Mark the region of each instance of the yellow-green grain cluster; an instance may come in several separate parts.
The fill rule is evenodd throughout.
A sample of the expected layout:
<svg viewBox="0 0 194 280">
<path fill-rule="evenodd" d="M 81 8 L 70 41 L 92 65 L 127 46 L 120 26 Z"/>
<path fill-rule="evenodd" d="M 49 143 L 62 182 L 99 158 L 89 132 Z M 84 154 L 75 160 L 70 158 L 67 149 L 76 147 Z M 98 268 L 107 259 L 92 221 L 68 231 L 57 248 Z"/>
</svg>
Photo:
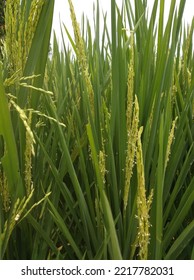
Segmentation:
<svg viewBox="0 0 194 280">
<path fill-rule="evenodd" d="M 31 5 L 29 14 L 28 19 L 25 26 L 25 35 L 24 33 L 25 43 L 28 47 L 29 46 L 31 45 L 34 34 L 36 30 L 36 26 L 37 26 L 42 9 L 43 5 L 45 1 L 46 0 L 34 0 Z"/>
<path fill-rule="evenodd" d="M 149 218 L 149 211 L 151 206 L 153 194 L 152 190 L 148 200 L 146 198 L 146 190 L 145 181 L 144 166 L 142 149 L 141 136 L 143 129 L 143 127 L 141 127 L 138 132 L 137 149 L 136 157 L 137 159 L 137 176 L 138 180 L 137 193 L 137 216 L 139 224 L 138 229 L 138 240 L 139 254 L 139 258 L 142 260 L 146 260 L 148 256 L 148 247 L 150 235 L 149 230 L 150 225 Z"/>
<path fill-rule="evenodd" d="M 3 207 L 6 213 L 7 212 L 8 212 L 10 208 L 10 203 L 11 203 L 9 191 L 7 179 L 4 172 L 0 171 L 0 194 L 2 198 Z"/>
<path fill-rule="evenodd" d="M 24 173 L 25 179 L 25 186 L 27 195 L 29 195 L 33 187 L 32 176 L 31 172 L 32 166 L 32 155 L 34 155 L 34 146 L 33 146 L 35 141 L 32 133 L 29 134 L 29 132 L 26 128 L 26 139 L 25 156 L 25 175 Z M 29 127 L 31 126 L 32 114 L 31 110 L 28 115 L 27 123 Z"/>
<path fill-rule="evenodd" d="M 182 65 L 182 75 L 183 83 L 184 87 L 188 85 L 190 86 L 191 84 L 191 73 L 188 67 L 188 61 L 189 51 L 192 39 L 193 33 L 193 32 L 192 28 L 188 27 L 187 30 L 187 34 L 188 34 L 186 39 L 183 51 Z"/>
<path fill-rule="evenodd" d="M 124 197 L 124 210 L 125 212 L 128 202 L 128 198 L 130 186 L 130 182 L 133 172 L 133 168 L 135 160 L 136 146 L 138 129 L 139 119 L 139 108 L 138 103 L 137 96 L 135 96 L 135 102 L 133 101 L 134 89 L 134 35 L 135 34 L 131 33 L 131 58 L 129 66 L 128 77 L 128 83 L 127 104 L 126 116 L 127 134 L 127 149 L 126 154 L 125 175 Z"/>
<path fill-rule="evenodd" d="M 12 98 L 10 101 L 10 102 L 14 108 L 15 108 L 19 115 L 26 129 L 26 132 L 32 140 L 33 145 L 32 143 L 31 147 L 33 155 L 34 154 L 33 143 L 34 145 L 35 141 L 33 133 L 29 124 L 29 121 L 27 116 L 26 115 L 25 111 L 18 106 L 13 100 Z"/>
<path fill-rule="evenodd" d="M 194 132 L 192 115 L 194 111 L 194 73 L 193 68 L 194 60 L 193 43 L 194 20 L 189 30 L 182 23 L 183 7 L 186 1 L 180 0 L 180 5 L 176 6 L 176 0 L 169 1 L 171 5 L 166 26 L 164 22 L 165 1 L 155 0 L 149 17 L 147 11 L 147 1 L 142 0 L 134 1 L 134 8 L 130 1 L 124 1 L 120 10 L 116 0 L 110 0 L 110 22 L 106 15 L 102 15 L 98 0 L 93 10 L 93 25 L 83 16 L 83 25 L 79 28 L 73 5 L 73 0 L 66 1 L 69 5 L 74 33 L 74 40 L 65 26 L 61 25 L 61 31 L 66 33 L 70 42 L 67 46 L 64 39 L 59 46 L 55 35 L 53 45 L 50 40 L 55 0 L 7 0 L 5 46 L 0 53 L 0 259 L 90 259 L 109 260 L 120 259 L 141 260 L 182 259 L 194 259 L 193 241 L 194 237 L 193 205 L 194 163 Z M 130 36 L 125 33 L 130 29 Z M 51 191 L 52 195 L 47 199 Z"/>
<path fill-rule="evenodd" d="M 99 152 L 99 167 L 103 183 L 105 184 L 106 183 L 105 179 L 106 169 L 105 157 L 105 153 L 104 148 L 103 150 Z"/>
<path fill-rule="evenodd" d="M 134 34 L 135 33 L 131 32 L 130 40 L 131 52 L 131 56 L 129 65 L 128 70 L 128 89 L 127 98 L 127 102 L 126 121 L 128 136 L 131 132 L 130 129 L 132 120 L 132 116 L 133 110 L 132 112 L 133 106 L 134 86 L 134 79 L 135 75 L 134 66 Z"/>
<path fill-rule="evenodd" d="M 31 198 L 33 194 L 33 192 L 32 190 L 28 197 L 23 197 L 23 199 L 21 200 L 18 198 L 14 204 L 9 221 L 7 220 L 5 221 L 4 226 L 2 233 L 0 237 L 3 242 L 8 242 L 10 236 L 16 224 L 21 218 L 22 214 L 24 213 Z"/>
<path fill-rule="evenodd" d="M 80 66 L 81 70 L 84 80 L 86 86 L 87 92 L 89 95 L 89 100 L 91 107 L 91 112 L 94 113 L 94 94 L 93 87 L 91 81 L 91 79 L 89 73 L 89 69 L 86 55 L 84 46 L 84 42 L 81 35 L 79 25 L 77 21 L 74 9 L 74 7 L 71 0 L 68 0 L 70 9 L 70 13 L 74 32 L 76 49 L 76 52 Z"/>
<path fill-rule="evenodd" d="M 171 147 L 173 142 L 175 129 L 177 120 L 178 120 L 178 118 L 177 116 L 173 122 L 172 121 L 172 126 L 169 134 L 167 146 L 165 161 L 165 168 L 166 168 L 168 163 L 171 151 Z"/>
<path fill-rule="evenodd" d="M 31 169 L 32 167 L 32 155 L 35 155 L 34 148 L 35 140 L 31 127 L 32 111 L 29 111 L 27 116 L 25 112 L 23 109 L 22 109 L 11 99 L 10 102 L 12 105 L 16 110 L 18 112 L 19 116 L 23 123 L 25 127 L 26 131 L 26 137 L 25 156 L 25 168 L 24 175 L 25 187 L 27 195 L 27 196 L 31 193 L 32 187 Z"/>
<path fill-rule="evenodd" d="M 20 4 L 20 0 L 6 0 L 5 24 L 6 28 L 5 49 L 5 53 L 9 63 L 9 69 L 11 74 L 19 70 L 23 71 L 28 56 L 38 21 L 40 16 L 41 10 L 45 0 L 36 0 L 32 1 L 30 8 L 29 14 L 26 20 L 26 12 L 25 5 L 27 4 L 24 0 L 24 7 L 23 10 Z"/>
</svg>

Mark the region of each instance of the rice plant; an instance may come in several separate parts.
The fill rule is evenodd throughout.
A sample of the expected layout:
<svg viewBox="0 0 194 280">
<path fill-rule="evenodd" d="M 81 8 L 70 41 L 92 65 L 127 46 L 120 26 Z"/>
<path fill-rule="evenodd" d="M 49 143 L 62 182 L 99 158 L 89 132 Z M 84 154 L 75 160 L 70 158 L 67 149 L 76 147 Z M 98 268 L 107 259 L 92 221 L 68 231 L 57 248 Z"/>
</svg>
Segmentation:
<svg viewBox="0 0 194 280">
<path fill-rule="evenodd" d="M 175 0 L 171 1 L 167 23 L 164 25 L 164 0 L 155 0 L 149 17 L 147 11 L 147 1 L 141 0 L 134 1 L 134 8 L 128 0 L 124 0 L 120 10 L 115 0 L 110 0 L 111 16 L 111 27 L 108 26 L 106 14 L 101 15 L 98 0 L 94 9 L 94 27 L 83 14 L 82 26 L 78 23 L 72 0 L 68 0 L 74 34 L 70 34 L 65 25 L 61 24 L 63 47 L 59 48 L 55 34 L 51 54 L 49 52 L 54 1 L 48 0 L 13 1 L 7 0 L 5 14 L 5 37 L 3 41 L 0 80 L 0 236 L 0 259 L 120 259 L 194 259 L 194 190 L 194 128 L 193 124 L 194 106 L 193 37 L 194 19 L 189 27 L 183 23 L 183 13 L 186 0 L 181 0 L 178 7 Z M 68 45 L 64 38 L 65 32 L 69 40 Z"/>
</svg>

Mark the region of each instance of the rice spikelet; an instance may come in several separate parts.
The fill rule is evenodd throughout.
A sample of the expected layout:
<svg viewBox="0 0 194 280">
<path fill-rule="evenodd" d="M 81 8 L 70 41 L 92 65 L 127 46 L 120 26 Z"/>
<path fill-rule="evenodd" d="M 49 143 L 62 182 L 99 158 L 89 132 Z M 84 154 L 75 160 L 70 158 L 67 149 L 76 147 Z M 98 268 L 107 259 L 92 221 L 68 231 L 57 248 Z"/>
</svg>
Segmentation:
<svg viewBox="0 0 194 280">
<path fill-rule="evenodd" d="M 176 125 L 178 118 L 177 116 L 173 122 L 172 121 L 172 126 L 169 134 L 167 147 L 165 161 L 165 169 L 166 169 L 169 159 L 171 151 L 171 148 L 174 137 L 174 133 Z"/>
<path fill-rule="evenodd" d="M 105 184 L 105 180 L 106 168 L 105 153 L 104 142 L 103 136 L 102 138 L 102 149 L 99 153 L 99 167 L 103 183 L 104 184 Z"/>
<path fill-rule="evenodd" d="M 89 69 L 87 59 L 85 52 L 84 44 L 83 40 L 81 36 L 80 29 L 79 25 L 77 21 L 74 9 L 74 7 L 71 0 L 68 0 L 70 9 L 70 13 L 74 32 L 76 47 L 77 51 L 76 51 L 82 74 L 84 79 L 85 83 L 89 96 L 89 101 L 91 106 L 91 110 L 93 114 L 94 112 L 94 93 L 93 88 L 90 77 L 89 73 Z"/>
<path fill-rule="evenodd" d="M 33 187 L 32 179 L 32 175 L 31 171 L 32 167 L 32 153 L 34 156 L 33 139 L 29 134 L 27 130 L 26 131 L 26 140 L 25 157 L 25 170 L 24 174 L 25 178 L 24 177 L 25 183 L 25 185 L 27 196 L 29 196 L 31 191 Z M 31 110 L 29 113 L 29 116 L 27 122 L 29 127 L 31 126 L 32 114 Z"/>
<path fill-rule="evenodd" d="M 5 44 L 5 54 L 9 61 L 10 71 L 11 75 L 17 71 L 22 69 L 21 74 L 22 74 L 30 49 L 34 35 L 43 5 L 46 0 L 32 0 L 29 13 L 27 20 L 26 19 L 26 3 L 24 0 L 24 7 L 22 10 L 21 1 L 19 0 L 6 0 L 5 19 L 6 34 L 4 46 Z"/>
<path fill-rule="evenodd" d="M 146 191 L 145 180 L 144 169 L 143 156 L 141 140 L 141 135 L 143 130 L 142 126 L 139 130 L 138 134 L 137 147 L 137 152 L 136 156 L 137 160 L 137 175 L 138 179 L 137 198 L 137 217 L 139 222 L 138 233 L 139 258 L 142 260 L 147 260 L 148 254 L 148 247 L 150 234 L 149 231 L 150 224 L 149 221 L 149 211 L 151 206 L 153 195 L 153 190 L 152 190 L 148 199 L 147 201 L 146 196 Z"/>
<path fill-rule="evenodd" d="M 10 197 L 8 185 L 7 179 L 4 173 L 5 172 L 0 171 L 0 194 L 2 197 L 3 207 L 6 213 L 7 212 L 9 211 L 11 202 Z"/>
<path fill-rule="evenodd" d="M 135 104 L 133 103 L 134 87 L 134 75 L 135 77 L 134 68 L 134 34 L 135 33 L 131 32 L 131 38 L 130 36 L 131 44 L 131 58 L 129 66 L 128 75 L 128 82 L 127 103 L 126 115 L 127 135 L 127 148 L 126 155 L 125 176 L 124 196 L 123 201 L 124 199 L 124 213 L 126 210 L 130 186 L 130 181 L 132 176 L 132 172 L 134 164 L 137 137 L 139 118 L 139 109 L 137 97 L 135 95 Z"/>
<path fill-rule="evenodd" d="M 31 128 L 28 123 L 28 117 L 26 115 L 25 111 L 22 109 L 11 99 L 10 102 L 19 114 L 20 117 L 26 129 L 26 133 L 28 133 L 28 134 L 31 139 L 32 147 L 31 146 L 32 152 L 33 156 L 34 154 L 34 149 L 33 144 L 37 143 L 36 142 L 32 131 Z"/>
</svg>

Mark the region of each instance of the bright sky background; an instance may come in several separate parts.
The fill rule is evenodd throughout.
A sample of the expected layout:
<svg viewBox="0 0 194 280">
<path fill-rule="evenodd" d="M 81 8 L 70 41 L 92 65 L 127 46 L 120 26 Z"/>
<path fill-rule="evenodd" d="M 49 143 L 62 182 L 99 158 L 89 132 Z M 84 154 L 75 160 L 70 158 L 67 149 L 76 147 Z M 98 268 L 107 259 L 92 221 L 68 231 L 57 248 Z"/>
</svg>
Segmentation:
<svg viewBox="0 0 194 280">
<path fill-rule="evenodd" d="M 60 19 L 67 27 L 70 33 L 73 35 L 73 32 L 71 24 L 68 0 L 55 0 L 55 7 L 53 23 L 53 28 L 54 28 L 57 35 L 57 37 L 60 43 L 61 34 L 60 31 Z M 75 10 L 78 21 L 81 23 L 81 17 L 83 13 L 88 17 L 92 25 L 93 21 L 93 3 L 97 2 L 94 0 L 72 0 Z M 192 19 L 194 15 L 194 0 L 186 0 L 186 4 L 185 9 L 184 18 L 187 23 L 191 23 Z M 102 10 L 107 12 L 110 18 L 110 14 L 111 0 L 99 0 L 100 8 L 104 9 Z M 166 0 L 166 17 L 168 13 L 171 0 Z M 149 6 L 152 7 L 154 0 L 147 0 Z M 117 0 L 117 5 L 121 5 L 122 1 L 123 0 Z M 181 1 L 180 0 L 176 0 L 177 4 Z M 131 2 L 133 3 L 134 0 Z"/>
</svg>

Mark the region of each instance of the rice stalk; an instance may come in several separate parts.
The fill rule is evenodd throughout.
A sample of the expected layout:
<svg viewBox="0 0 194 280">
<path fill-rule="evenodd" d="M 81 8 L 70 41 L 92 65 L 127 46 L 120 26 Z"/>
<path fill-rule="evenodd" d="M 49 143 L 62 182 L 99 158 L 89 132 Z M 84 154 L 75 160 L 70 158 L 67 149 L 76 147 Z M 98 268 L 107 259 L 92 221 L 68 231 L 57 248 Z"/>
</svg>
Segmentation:
<svg viewBox="0 0 194 280">
<path fill-rule="evenodd" d="M 10 105 L 8 102 L 7 98 L 3 84 L 2 69 L 2 64 L 0 64 L 0 115 L 1 113 L 0 122 L 0 134 L 2 138 L 1 144 L 3 147 L 3 152 L 0 159 L 1 161 L 2 167 L 8 181 L 9 191 L 11 198 L 15 198 L 16 193 L 23 198 L 24 190 L 20 173 L 18 154 L 13 127 L 12 121 L 10 113 Z"/>
</svg>

